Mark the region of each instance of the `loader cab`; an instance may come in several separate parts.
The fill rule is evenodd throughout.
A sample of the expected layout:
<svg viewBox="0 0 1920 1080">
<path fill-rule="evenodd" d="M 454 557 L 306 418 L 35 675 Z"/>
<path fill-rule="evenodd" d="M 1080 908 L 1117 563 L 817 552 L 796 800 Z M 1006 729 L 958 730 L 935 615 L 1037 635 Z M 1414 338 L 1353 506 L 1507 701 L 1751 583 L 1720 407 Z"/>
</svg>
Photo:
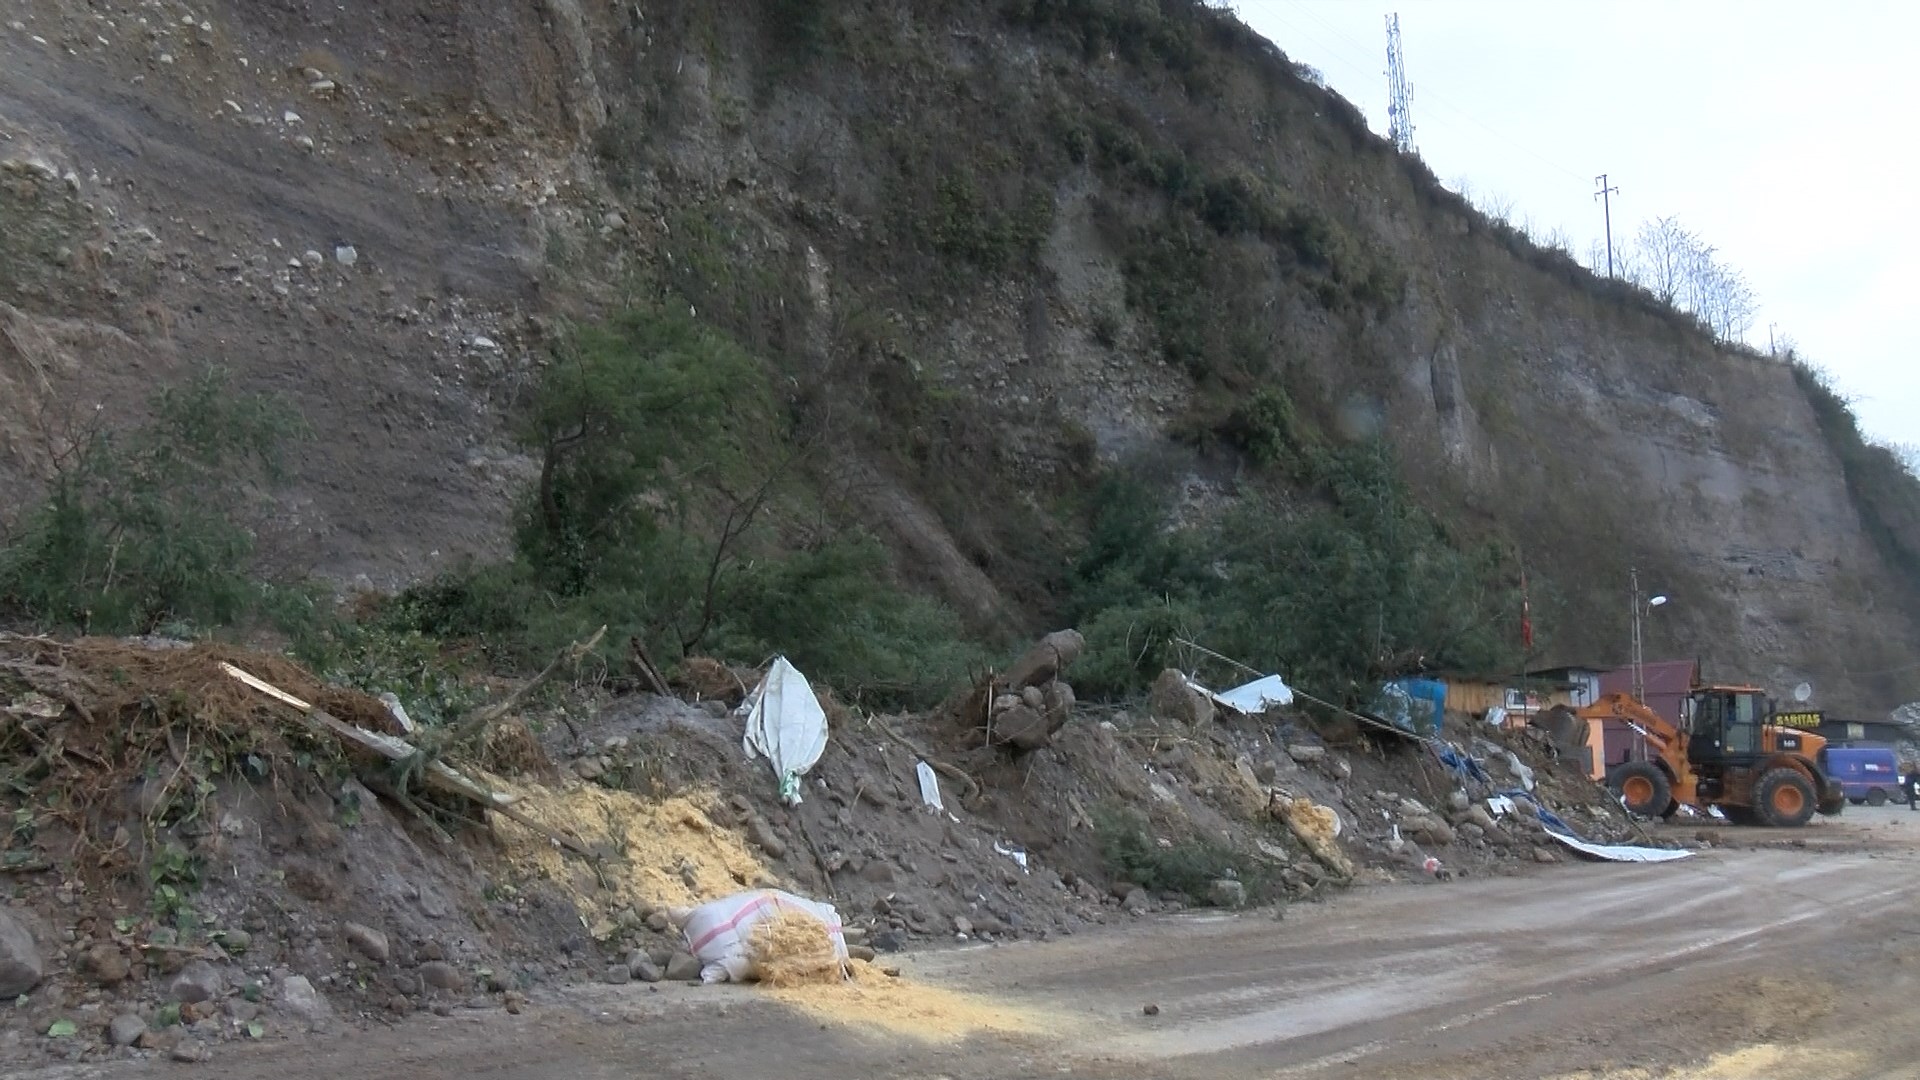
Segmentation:
<svg viewBox="0 0 1920 1080">
<path fill-rule="evenodd" d="M 1766 752 L 1763 729 L 1773 710 L 1771 701 L 1764 692 L 1753 688 L 1708 687 L 1697 690 L 1683 702 L 1683 727 L 1689 732 L 1688 757 L 1691 765 L 1709 772 L 1716 766 L 1751 764 Z"/>
</svg>

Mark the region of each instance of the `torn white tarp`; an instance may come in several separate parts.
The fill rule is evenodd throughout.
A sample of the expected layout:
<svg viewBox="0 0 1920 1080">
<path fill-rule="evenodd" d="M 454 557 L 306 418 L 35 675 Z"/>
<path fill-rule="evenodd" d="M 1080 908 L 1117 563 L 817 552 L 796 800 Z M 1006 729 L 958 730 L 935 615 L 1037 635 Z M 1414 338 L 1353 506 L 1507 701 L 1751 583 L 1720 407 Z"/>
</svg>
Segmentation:
<svg viewBox="0 0 1920 1080">
<path fill-rule="evenodd" d="M 1266 711 L 1269 707 L 1291 705 L 1294 699 L 1293 690 L 1277 675 L 1269 675 L 1259 679 L 1225 691 L 1217 693 L 1195 686 L 1219 704 L 1243 715 L 1257 715 Z"/>
<path fill-rule="evenodd" d="M 801 802 L 799 779 L 817 762 L 825 748 L 828 735 L 826 717 L 807 681 L 783 656 L 776 659 L 766 677 L 742 706 L 747 715 L 743 746 L 749 758 L 767 757 L 778 779 L 781 797 L 791 806 Z"/>
<path fill-rule="evenodd" d="M 916 771 L 920 792 L 924 805 L 938 811 L 945 810 L 938 784 L 937 774 L 925 760 L 917 762 Z"/>
<path fill-rule="evenodd" d="M 1664 862 L 1690 857 L 1693 853 L 1689 851 L 1626 845 L 1612 845 L 1596 844 L 1549 829 L 1548 834 L 1573 849 L 1607 860 L 1626 862 Z"/>
</svg>

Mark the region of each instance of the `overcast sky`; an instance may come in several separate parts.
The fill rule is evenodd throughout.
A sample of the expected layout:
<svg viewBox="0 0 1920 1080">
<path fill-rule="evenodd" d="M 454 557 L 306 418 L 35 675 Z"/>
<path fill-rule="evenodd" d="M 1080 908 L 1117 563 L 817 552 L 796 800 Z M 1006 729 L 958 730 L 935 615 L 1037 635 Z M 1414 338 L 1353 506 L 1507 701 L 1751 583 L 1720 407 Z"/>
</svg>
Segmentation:
<svg viewBox="0 0 1920 1080">
<path fill-rule="evenodd" d="M 1920 158 L 1911 129 L 1920 100 L 1920 64 L 1908 55 L 1920 42 L 1920 3 L 1621 0 L 1590 4 L 1533 0 L 1239 0 L 1239 16 L 1363 110 L 1375 130 L 1386 133 L 1385 14 L 1399 12 L 1418 152 L 1444 183 L 1466 180 L 1477 202 L 1496 195 L 1512 202 L 1515 223 L 1530 219 L 1537 235 L 1564 229 L 1581 259 L 1604 230 L 1594 177 L 1604 172 L 1620 190 L 1612 202 L 1615 242 L 1655 216 L 1675 216 L 1748 278 L 1761 307 L 1748 341 L 1765 350 L 1770 326 L 1831 374 L 1873 438 L 1892 443 L 1920 443 L 1920 361 L 1910 344 L 1920 303 Z"/>
</svg>

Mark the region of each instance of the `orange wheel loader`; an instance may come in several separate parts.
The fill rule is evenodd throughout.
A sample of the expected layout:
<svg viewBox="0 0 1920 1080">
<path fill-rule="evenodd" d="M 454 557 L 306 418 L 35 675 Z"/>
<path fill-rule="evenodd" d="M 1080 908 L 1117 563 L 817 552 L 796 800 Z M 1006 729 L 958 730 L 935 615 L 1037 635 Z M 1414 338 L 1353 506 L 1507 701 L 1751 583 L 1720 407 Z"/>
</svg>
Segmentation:
<svg viewBox="0 0 1920 1080">
<path fill-rule="evenodd" d="M 1824 764 L 1825 737 L 1772 722 L 1774 705 L 1762 689 L 1740 686 L 1696 687 L 1683 702 L 1679 727 L 1629 695 L 1614 692 L 1579 710 L 1557 707 L 1536 721 L 1564 751 L 1583 757 L 1590 776 L 1606 784 L 1636 816 L 1671 817 L 1682 804 L 1716 807 L 1732 821 L 1783 827 L 1803 826 L 1816 814 L 1838 815 L 1847 802 L 1842 788 L 1827 775 Z M 1627 760 L 1609 763 L 1604 759 L 1608 726 L 1624 726 L 1637 736 Z"/>
</svg>

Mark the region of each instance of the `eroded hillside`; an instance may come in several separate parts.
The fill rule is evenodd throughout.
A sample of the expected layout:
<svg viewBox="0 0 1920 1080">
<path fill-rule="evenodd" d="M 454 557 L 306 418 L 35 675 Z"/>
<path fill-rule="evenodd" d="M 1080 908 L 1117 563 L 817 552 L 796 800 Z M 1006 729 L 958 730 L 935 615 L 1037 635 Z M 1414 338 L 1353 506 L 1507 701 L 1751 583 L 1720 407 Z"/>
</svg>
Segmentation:
<svg viewBox="0 0 1920 1080">
<path fill-rule="evenodd" d="M 154 386 L 210 360 L 299 407 L 314 435 L 293 447 L 292 484 L 258 512 L 269 560 L 342 583 L 393 588 L 506 546 L 514 500 L 539 467 L 511 438 L 511 417 L 563 326 L 672 297 L 772 362 L 795 421 L 819 433 L 813 468 L 835 514 L 887 539 L 902 574 L 983 624 L 1038 624 L 1050 616 L 1085 527 L 1085 493 L 1107 471 L 1126 469 L 1177 489 L 1191 514 L 1245 492 L 1296 493 L 1299 442 L 1387 435 L 1416 494 L 1465 542 L 1491 541 L 1529 569 L 1546 662 L 1624 662 L 1630 566 L 1675 600 L 1648 629 L 1649 654 L 1699 654 L 1713 673 L 1784 687 L 1810 677 L 1828 708 L 1874 714 L 1910 698 L 1916 585 L 1900 528 L 1913 493 L 1869 489 L 1819 398 L 1783 364 L 1716 347 L 1694 324 L 1493 226 L 1368 132 L 1355 112 L 1233 21 L 1184 3 L 1010 2 L 451 3 L 128 3 L 28 0 L 0 28 L 0 491 L 22 506 L 78 425 L 127 422 Z"/>
</svg>

